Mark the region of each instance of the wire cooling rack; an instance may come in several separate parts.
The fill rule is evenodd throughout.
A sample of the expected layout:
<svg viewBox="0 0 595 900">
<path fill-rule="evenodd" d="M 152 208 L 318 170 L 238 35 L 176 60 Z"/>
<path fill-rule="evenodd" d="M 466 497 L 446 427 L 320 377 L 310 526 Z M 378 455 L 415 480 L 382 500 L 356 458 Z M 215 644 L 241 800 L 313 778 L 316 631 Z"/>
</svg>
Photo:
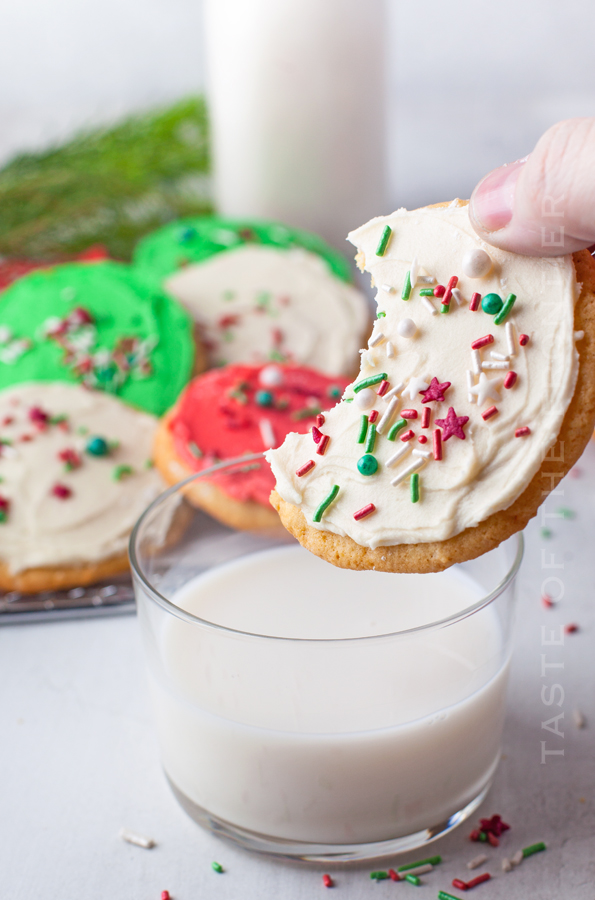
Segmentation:
<svg viewBox="0 0 595 900">
<path fill-rule="evenodd" d="M 135 603 L 132 582 L 128 574 L 108 582 L 104 582 L 84 588 L 80 587 L 65 591 L 48 591 L 35 594 L 22 594 L 18 592 L 0 593 L 0 626 L 7 625 L 90 617 L 121 615 L 135 613 Z"/>
</svg>

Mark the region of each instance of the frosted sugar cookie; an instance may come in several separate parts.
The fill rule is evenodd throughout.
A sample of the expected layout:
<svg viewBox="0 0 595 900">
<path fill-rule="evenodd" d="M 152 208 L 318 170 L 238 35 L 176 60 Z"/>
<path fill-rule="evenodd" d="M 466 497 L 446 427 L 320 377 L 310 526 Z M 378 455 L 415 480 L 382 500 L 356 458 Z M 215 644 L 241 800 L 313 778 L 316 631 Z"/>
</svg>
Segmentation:
<svg viewBox="0 0 595 900">
<path fill-rule="evenodd" d="M 166 481 L 171 484 L 220 462 L 263 451 L 279 445 L 289 431 L 320 433 L 329 408 L 337 403 L 346 386 L 346 379 L 333 379 L 307 368 L 281 364 L 245 365 L 238 364 L 212 370 L 194 379 L 185 390 L 173 410 L 162 420 L 155 441 L 154 456 L 156 464 Z M 207 479 L 193 482 L 189 489 L 189 499 L 218 519 L 234 527 L 248 529 L 275 527 L 279 525 L 278 516 L 270 506 L 269 497 L 275 482 L 269 467 L 263 460 L 248 462 L 233 472 L 214 473 Z M 310 468 L 323 461 L 328 439 L 322 438 L 312 449 Z"/>
<path fill-rule="evenodd" d="M 153 416 L 132 409 L 113 396 L 63 382 L 22 384 L 0 391 L 0 589 L 33 592 L 74 587 L 91 583 L 128 569 L 127 546 L 132 527 L 140 514 L 165 486 L 149 458 L 158 421 Z"/>
<path fill-rule="evenodd" d="M 243 362 L 285 361 L 308 366 L 329 375 L 353 375 L 358 365 L 358 349 L 369 327 L 370 315 L 365 297 L 351 284 L 349 267 L 345 259 L 316 235 L 272 222 L 231 220 L 216 218 L 195 218 L 172 223 L 143 239 L 137 247 L 134 258 L 136 269 L 154 286 L 167 292 L 185 305 L 197 323 L 212 366 Z"/>
<path fill-rule="evenodd" d="M 313 471 L 302 476 L 299 469 L 312 453 L 312 436 L 290 434 L 281 447 L 266 453 L 277 481 L 272 500 L 287 528 L 310 550 L 341 567 L 427 573 L 482 554 L 525 526 L 543 500 L 578 458 L 592 433 L 595 416 L 595 263 L 587 251 L 560 258 L 535 259 L 504 252 L 482 243 L 470 225 L 465 204 L 457 200 L 447 207 L 402 211 L 373 220 L 351 234 L 360 266 L 370 273 L 377 290 L 378 315 L 358 377 L 346 391 L 342 402 L 328 414 L 323 431 L 329 440 L 325 457 Z"/>
</svg>

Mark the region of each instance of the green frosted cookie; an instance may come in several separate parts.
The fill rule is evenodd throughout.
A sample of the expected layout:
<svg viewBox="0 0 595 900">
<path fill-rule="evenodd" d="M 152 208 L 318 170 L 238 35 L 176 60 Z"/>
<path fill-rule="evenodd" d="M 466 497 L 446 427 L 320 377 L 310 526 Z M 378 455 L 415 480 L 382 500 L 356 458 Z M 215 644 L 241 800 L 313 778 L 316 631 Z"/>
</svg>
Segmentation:
<svg viewBox="0 0 595 900">
<path fill-rule="evenodd" d="M 352 282 L 349 262 L 316 234 L 274 222 L 259 220 L 240 220 L 215 217 L 195 217 L 174 221 L 140 240 L 134 252 L 133 263 L 151 283 L 160 287 L 166 277 L 188 264 L 201 262 L 218 253 L 247 244 L 275 247 L 282 249 L 301 248 L 318 255 L 325 261 L 334 275 L 347 282 Z"/>
<path fill-rule="evenodd" d="M 149 287 L 125 264 L 106 261 L 94 263 L 73 263 L 33 272 L 14 283 L 0 296 L 0 389 L 23 382 L 60 380 L 79 383 L 115 394 L 131 405 L 159 415 L 171 407 L 193 371 L 194 343 L 190 317 L 176 302 Z"/>
</svg>

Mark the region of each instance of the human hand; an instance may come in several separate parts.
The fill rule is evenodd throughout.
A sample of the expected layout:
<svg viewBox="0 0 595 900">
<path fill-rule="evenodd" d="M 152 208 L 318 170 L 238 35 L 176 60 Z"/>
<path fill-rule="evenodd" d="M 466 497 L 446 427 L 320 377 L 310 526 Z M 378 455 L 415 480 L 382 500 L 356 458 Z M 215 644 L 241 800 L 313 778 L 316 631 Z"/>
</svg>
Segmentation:
<svg viewBox="0 0 595 900">
<path fill-rule="evenodd" d="M 553 126 L 541 137 L 532 153 L 523 159 L 495 169 L 483 178 L 475 188 L 470 199 L 469 214 L 473 226 L 483 240 L 502 249 L 525 255 L 547 257 L 571 253 L 595 244 L 595 118 L 576 118 L 560 122 Z"/>
</svg>

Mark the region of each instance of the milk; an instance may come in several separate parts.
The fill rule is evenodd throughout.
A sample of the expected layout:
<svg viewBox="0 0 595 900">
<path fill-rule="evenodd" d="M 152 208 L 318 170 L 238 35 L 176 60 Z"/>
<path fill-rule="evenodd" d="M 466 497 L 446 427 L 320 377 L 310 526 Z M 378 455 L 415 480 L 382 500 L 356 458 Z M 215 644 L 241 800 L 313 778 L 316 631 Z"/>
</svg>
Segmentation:
<svg viewBox="0 0 595 900">
<path fill-rule="evenodd" d="M 193 578 L 171 598 L 178 607 L 213 624 L 193 624 L 168 615 L 155 637 L 151 683 L 165 770 L 179 792 L 212 815 L 238 827 L 278 838 L 332 844 L 366 843 L 385 840 L 439 825 L 477 796 L 490 780 L 497 765 L 507 677 L 504 640 L 496 612 L 491 605 L 447 627 L 418 631 L 414 630 L 474 605 L 485 593 L 478 584 L 455 568 L 438 575 L 397 575 L 339 570 L 294 545 L 252 554 Z"/>
</svg>

